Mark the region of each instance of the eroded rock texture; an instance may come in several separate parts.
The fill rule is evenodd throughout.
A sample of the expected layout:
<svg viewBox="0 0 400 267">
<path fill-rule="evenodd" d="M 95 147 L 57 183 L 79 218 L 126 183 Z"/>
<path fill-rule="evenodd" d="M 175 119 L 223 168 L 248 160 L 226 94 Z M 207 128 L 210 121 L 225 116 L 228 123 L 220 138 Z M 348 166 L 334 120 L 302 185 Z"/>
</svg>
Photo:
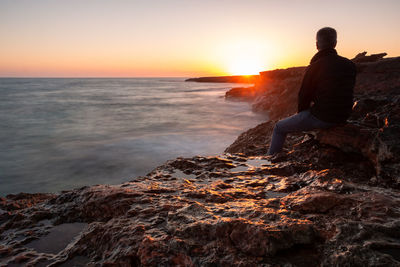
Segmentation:
<svg viewBox="0 0 400 267">
<path fill-rule="evenodd" d="M 260 156 L 256 157 L 226 154 L 222 157 L 206 157 L 180 158 L 170 161 L 156 169 L 148 175 L 118 186 L 101 185 L 68 191 L 58 195 L 48 195 L 31 207 L 11 208 L 2 204 L 0 252 L 2 264 L 75 265 L 172 266 L 313 266 L 326 265 L 395 266 L 399 264 L 400 213 L 399 209 L 400 201 L 398 191 L 372 181 L 375 176 L 373 164 L 360 155 L 351 155 L 310 139 L 297 144 L 289 154 L 273 157 Z M 25 194 L 24 197 L 28 203 L 34 195 Z"/>
<path fill-rule="evenodd" d="M 284 152 L 273 157 L 265 156 L 274 122 L 267 122 L 245 132 L 219 157 L 178 158 L 167 162 L 147 175 L 120 185 L 100 185 L 67 191 L 57 195 L 45 194 L 26 194 L 10 195 L 0 200 L 0 265 L 57 266 L 95 266 L 99 265 L 124 266 L 400 266 L 399 126 L 400 122 L 399 111 L 400 87 L 379 79 L 399 79 L 394 75 L 384 71 L 377 74 L 377 90 L 367 83 L 357 85 L 365 91 L 357 91 L 357 101 L 350 123 L 330 130 L 289 135 Z M 277 118 L 286 115 L 276 103 L 274 111 Z M 385 69 L 383 65 L 367 65 L 364 70 Z M 275 72 L 276 77 L 285 77 L 281 72 Z M 378 62 L 362 64 L 382 64 Z"/>
</svg>

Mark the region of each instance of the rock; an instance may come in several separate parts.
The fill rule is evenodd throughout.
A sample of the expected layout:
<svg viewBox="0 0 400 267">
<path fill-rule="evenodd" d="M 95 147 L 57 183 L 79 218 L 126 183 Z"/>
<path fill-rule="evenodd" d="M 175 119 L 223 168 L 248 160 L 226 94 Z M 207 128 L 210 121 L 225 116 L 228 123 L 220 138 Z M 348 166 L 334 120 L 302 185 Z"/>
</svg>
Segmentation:
<svg viewBox="0 0 400 267">
<path fill-rule="evenodd" d="M 399 193 L 388 187 L 378 187 L 368 185 L 373 173 L 365 173 L 366 168 L 357 157 L 338 159 L 346 154 L 336 154 L 328 147 L 315 147 L 317 140 L 310 137 L 300 141 L 286 157 L 254 157 L 241 154 L 228 154 L 223 157 L 206 157 L 180 158 L 166 162 L 147 175 L 122 185 L 86 187 L 62 193 L 30 206 L 10 211 L 0 228 L 0 242 L 1 264 L 31 264 L 38 262 L 45 264 L 70 264 L 81 261 L 85 264 L 150 266 L 157 265 L 173 266 L 238 265 L 310 266 L 335 265 L 346 261 L 366 265 L 381 261 L 390 266 L 398 265 L 397 246 L 390 240 L 400 234 Z M 51 243 L 55 232 L 73 227 L 74 233 L 59 233 L 68 236 L 69 244 L 53 252 L 41 253 L 36 244 Z M 325 150 L 339 161 L 336 166 L 317 157 Z M 36 214 L 49 214 L 45 219 L 33 220 Z M 253 132 L 265 131 L 267 124 Z M 244 139 L 249 141 L 250 133 Z"/>
<path fill-rule="evenodd" d="M 283 69 L 279 69 L 268 71 L 260 72 L 260 79 L 263 81 L 272 80 L 270 81 L 279 80 L 284 80 L 292 78 L 296 78 L 303 75 L 305 70 L 305 67 L 290 67 L 292 68 Z"/>
<path fill-rule="evenodd" d="M 394 187 L 398 188 L 400 184 L 400 175 L 399 168 L 400 142 L 398 138 L 400 131 L 400 90 L 396 88 L 388 91 L 371 93 L 358 96 L 358 100 L 355 104 L 349 124 L 327 130 L 320 130 L 317 135 L 317 140 L 322 143 L 334 146 L 344 151 L 359 153 L 369 160 L 374 164 L 378 179 L 382 182 L 391 184 Z"/>
<path fill-rule="evenodd" d="M 303 195 L 300 197 L 297 195 L 293 196 L 293 203 L 289 202 L 290 208 L 294 210 L 298 211 L 302 213 L 326 213 L 333 209 L 337 206 L 342 205 L 345 200 L 342 196 L 334 193 L 326 192 L 322 192 L 314 193 L 307 195 Z"/>
<path fill-rule="evenodd" d="M 371 54 L 373 55 L 366 56 L 367 52 L 364 51 L 364 52 L 358 54 L 352 59 L 351 60 L 356 63 L 374 62 L 380 60 L 387 55 L 387 53 Z"/>
<path fill-rule="evenodd" d="M 392 91 L 399 90 L 400 86 L 400 57 L 393 58 L 389 58 L 380 60 L 376 62 L 362 63 L 356 64 L 357 68 L 356 86 L 354 90 L 356 94 L 366 94 L 370 93 L 373 94 L 379 91 Z"/>
<path fill-rule="evenodd" d="M 228 147 L 224 152 L 234 154 L 241 153 L 247 155 L 258 155 L 267 154 L 267 149 L 268 151 L 267 145 L 269 145 L 270 140 L 272 131 L 274 126 L 274 122 L 270 121 L 269 122 L 263 123 L 243 133 L 237 138 L 235 142 Z"/>
<path fill-rule="evenodd" d="M 225 98 L 229 100 L 229 99 L 247 101 L 251 101 L 258 96 L 261 92 L 255 89 L 257 88 L 253 86 L 254 87 L 236 87 L 231 89 L 225 93 Z"/>
<path fill-rule="evenodd" d="M 262 95 L 255 99 L 252 106 L 252 110 L 255 112 L 263 112 L 268 111 L 269 118 L 272 120 L 277 120 L 290 115 L 297 111 L 297 95 L 305 69 L 305 67 L 298 67 L 281 70 L 277 70 L 266 72 L 260 72 L 260 80 L 256 85 L 259 91 L 264 92 Z"/>
<path fill-rule="evenodd" d="M 46 201 L 55 197 L 55 195 L 51 194 L 36 193 L 34 194 L 24 193 L 21 193 L 17 194 L 12 194 L 8 195 L 5 197 L 0 197 L 0 209 L 8 211 L 10 211 L 22 209 L 30 207 L 42 202 Z"/>
</svg>

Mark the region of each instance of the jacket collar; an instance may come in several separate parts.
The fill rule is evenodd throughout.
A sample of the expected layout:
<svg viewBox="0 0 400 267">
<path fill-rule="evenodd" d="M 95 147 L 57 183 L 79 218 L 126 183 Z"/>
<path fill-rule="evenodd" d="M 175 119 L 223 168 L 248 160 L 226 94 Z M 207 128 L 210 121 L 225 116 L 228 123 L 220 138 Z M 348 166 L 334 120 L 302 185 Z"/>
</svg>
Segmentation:
<svg viewBox="0 0 400 267">
<path fill-rule="evenodd" d="M 321 50 L 314 55 L 310 62 L 310 64 L 311 64 L 317 61 L 323 57 L 330 55 L 337 55 L 337 51 L 333 48 L 329 48 Z"/>
</svg>

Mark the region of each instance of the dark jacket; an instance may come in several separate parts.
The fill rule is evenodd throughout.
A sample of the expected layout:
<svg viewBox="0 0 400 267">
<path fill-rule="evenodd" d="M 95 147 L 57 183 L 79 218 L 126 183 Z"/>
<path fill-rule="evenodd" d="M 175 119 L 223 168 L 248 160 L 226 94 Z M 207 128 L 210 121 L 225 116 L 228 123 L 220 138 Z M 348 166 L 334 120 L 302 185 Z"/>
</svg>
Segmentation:
<svg viewBox="0 0 400 267">
<path fill-rule="evenodd" d="M 312 114 L 317 118 L 325 122 L 342 123 L 346 121 L 351 114 L 353 103 L 353 89 L 355 84 L 356 70 L 355 64 L 348 59 L 337 55 L 336 49 L 324 49 L 315 54 L 306 70 L 298 97 L 298 112 L 310 109 Z"/>
</svg>

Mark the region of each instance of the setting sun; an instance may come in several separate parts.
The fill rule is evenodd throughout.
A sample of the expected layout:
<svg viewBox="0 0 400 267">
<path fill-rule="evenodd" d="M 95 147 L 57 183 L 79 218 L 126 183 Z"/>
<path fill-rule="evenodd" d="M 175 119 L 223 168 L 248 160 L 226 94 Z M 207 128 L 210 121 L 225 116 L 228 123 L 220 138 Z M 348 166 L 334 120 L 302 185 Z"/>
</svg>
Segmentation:
<svg viewBox="0 0 400 267">
<path fill-rule="evenodd" d="M 264 69 L 263 66 L 264 64 L 259 59 L 255 57 L 256 58 L 247 57 L 249 58 L 243 57 L 233 59 L 229 64 L 229 67 L 228 72 L 233 75 L 252 75 L 257 74 Z"/>
<path fill-rule="evenodd" d="M 244 40 L 230 40 L 225 44 L 220 46 L 218 51 L 219 59 L 223 64 L 223 69 L 230 75 L 252 75 L 257 74 L 262 71 L 267 70 L 270 66 L 270 55 L 275 53 L 273 49 L 272 49 L 271 45 L 266 42 L 266 40 L 254 38 L 249 37 Z"/>
</svg>

